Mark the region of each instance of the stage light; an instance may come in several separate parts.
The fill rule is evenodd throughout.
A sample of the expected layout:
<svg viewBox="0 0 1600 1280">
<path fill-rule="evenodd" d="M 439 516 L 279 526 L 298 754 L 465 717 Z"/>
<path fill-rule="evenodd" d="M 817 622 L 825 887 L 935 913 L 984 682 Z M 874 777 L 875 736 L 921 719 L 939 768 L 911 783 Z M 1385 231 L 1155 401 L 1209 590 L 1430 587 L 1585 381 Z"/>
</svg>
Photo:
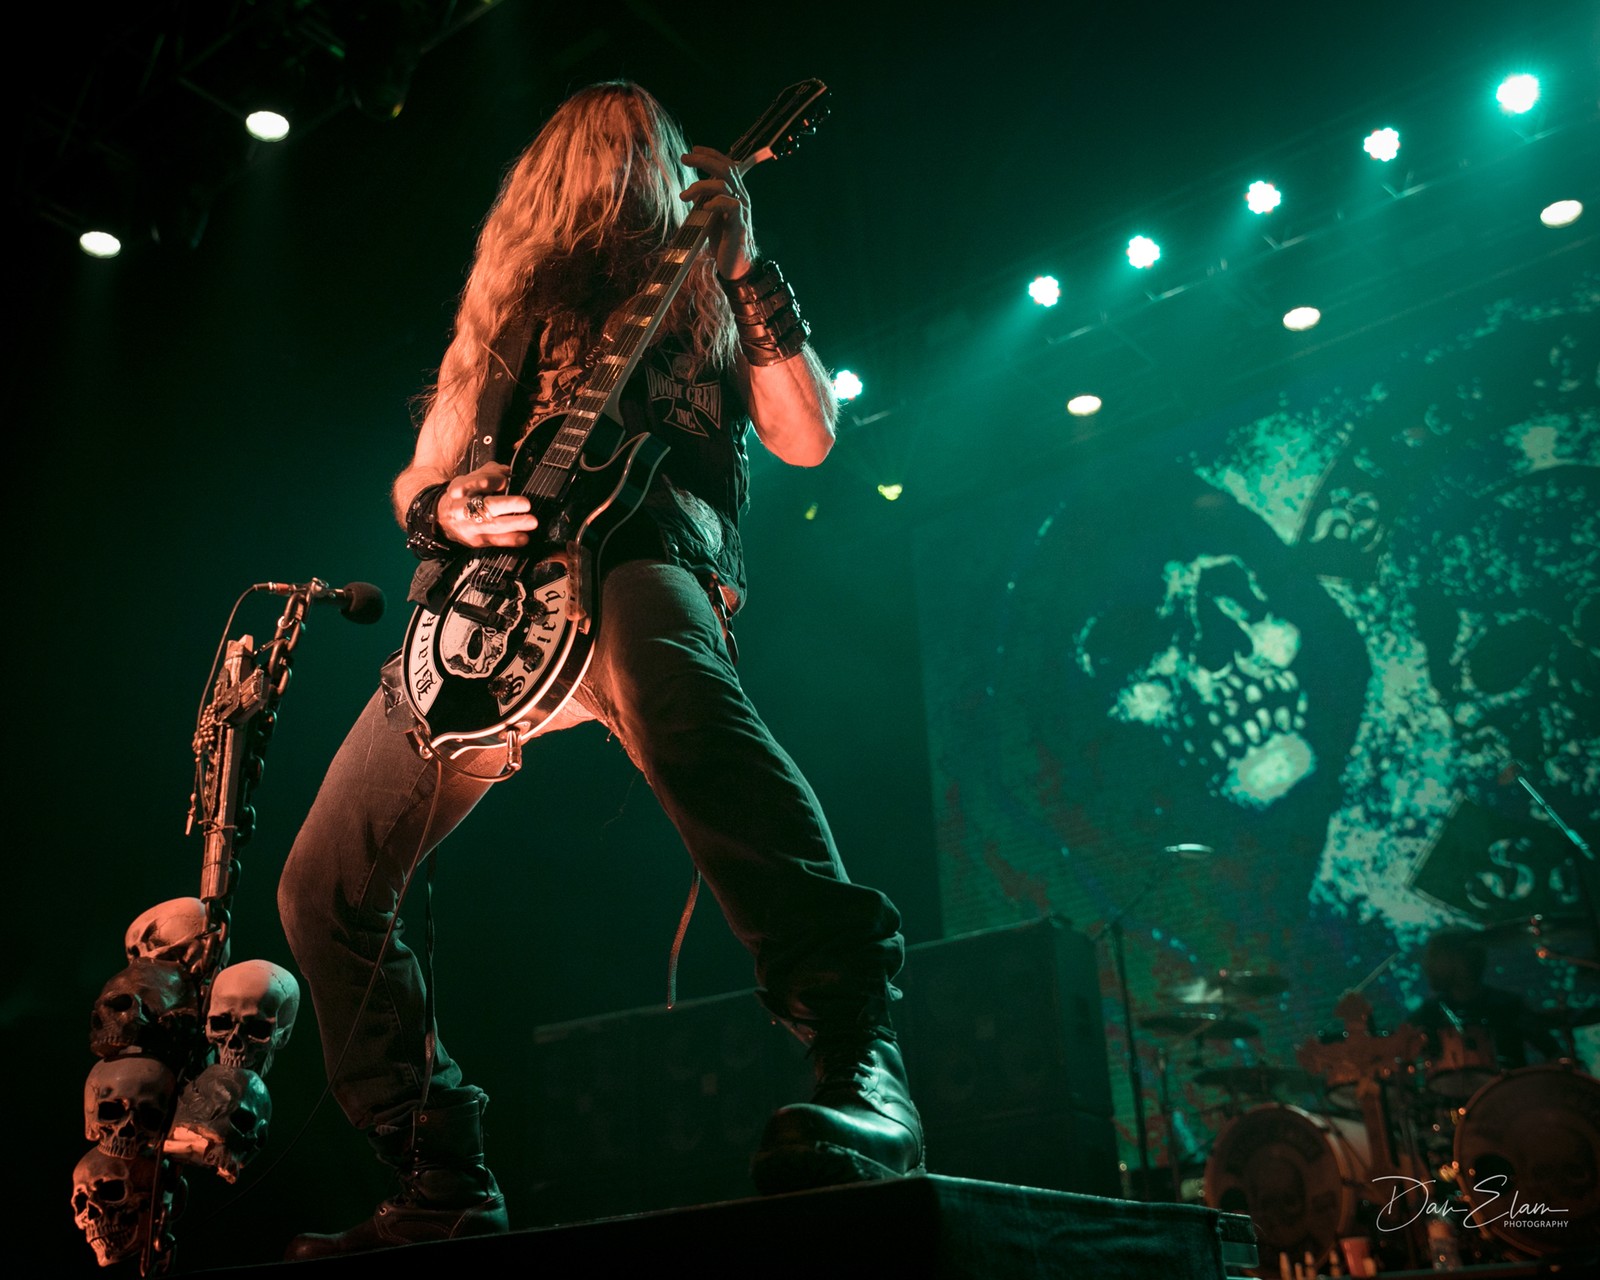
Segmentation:
<svg viewBox="0 0 1600 1280">
<path fill-rule="evenodd" d="M 1373 159 L 1386 163 L 1396 158 L 1400 149 L 1400 135 L 1394 128 L 1386 127 L 1374 131 L 1363 140 L 1363 150 Z"/>
<path fill-rule="evenodd" d="M 1068 400 L 1066 407 L 1069 414 L 1079 417 L 1087 417 L 1099 412 L 1102 407 L 1102 399 L 1094 394 L 1079 394 Z"/>
<path fill-rule="evenodd" d="M 1539 79 L 1530 74 L 1518 74 L 1509 77 L 1500 84 L 1496 91 L 1496 99 L 1503 111 L 1509 114 L 1522 114 L 1532 109 L 1540 97 Z"/>
<path fill-rule="evenodd" d="M 816 502 L 809 504 L 804 513 L 803 518 L 808 521 L 814 521 L 817 515 L 819 507 Z"/>
<path fill-rule="evenodd" d="M 1316 326 L 1321 321 L 1321 313 L 1317 308 L 1309 306 L 1301 306 L 1290 309 L 1283 317 L 1282 322 L 1285 328 L 1298 332 L 1308 330 Z"/>
<path fill-rule="evenodd" d="M 1061 290 L 1059 281 L 1051 276 L 1039 276 L 1028 285 L 1028 294 L 1034 302 L 1044 307 L 1054 306 L 1060 300 Z"/>
<path fill-rule="evenodd" d="M 79 236 L 79 245 L 83 252 L 92 257 L 103 259 L 114 258 L 120 254 L 122 247 L 120 240 L 113 234 L 99 230 L 89 230 Z"/>
<path fill-rule="evenodd" d="M 1158 244 L 1148 237 L 1139 235 L 1130 239 L 1126 252 L 1130 264 L 1136 268 L 1144 269 L 1153 265 L 1161 257 L 1161 250 Z"/>
<path fill-rule="evenodd" d="M 1263 181 L 1258 181 L 1251 184 L 1246 193 L 1245 198 L 1247 206 L 1251 212 L 1259 215 L 1271 212 L 1281 203 L 1282 197 L 1278 189 L 1270 183 Z"/>
<path fill-rule="evenodd" d="M 897 500 L 902 495 L 903 487 L 900 483 L 893 484 L 881 484 L 877 486 L 877 492 L 888 501 L 892 502 Z"/>
<path fill-rule="evenodd" d="M 849 401 L 859 396 L 864 390 L 863 384 L 858 375 L 848 370 L 840 370 L 833 379 L 833 387 L 835 395 L 840 401 Z"/>
<path fill-rule="evenodd" d="M 251 136 L 261 141 L 274 142 L 283 140 L 290 133 L 290 124 L 287 118 L 277 112 L 268 110 L 256 110 L 247 115 L 245 121 L 246 127 Z"/>
<path fill-rule="evenodd" d="M 1556 228 L 1570 225 L 1580 217 L 1583 211 L 1583 203 L 1573 198 L 1554 202 L 1546 206 L 1540 213 L 1540 221 L 1548 227 Z"/>
</svg>

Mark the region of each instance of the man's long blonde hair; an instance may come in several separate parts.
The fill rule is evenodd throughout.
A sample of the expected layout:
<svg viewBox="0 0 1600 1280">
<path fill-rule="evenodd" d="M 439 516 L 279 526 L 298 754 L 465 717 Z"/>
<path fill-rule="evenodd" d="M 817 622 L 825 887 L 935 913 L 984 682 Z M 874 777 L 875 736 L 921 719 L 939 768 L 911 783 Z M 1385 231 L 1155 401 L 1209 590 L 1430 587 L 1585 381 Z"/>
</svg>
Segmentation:
<svg viewBox="0 0 1600 1280">
<path fill-rule="evenodd" d="M 619 236 L 644 238 L 649 250 L 660 250 L 682 224 L 689 208 L 679 195 L 696 177 L 679 159 L 688 149 L 682 131 L 651 94 L 632 82 L 612 81 L 583 88 L 565 100 L 509 170 L 483 226 L 435 387 L 422 403 L 428 414 L 443 409 L 442 427 L 465 455 L 478 404 L 495 358 L 491 348 L 504 329 L 519 318 L 520 307 L 546 265 L 583 247 L 602 248 Z M 738 347 L 730 308 L 717 281 L 710 254 L 701 253 L 662 328 L 682 335 L 699 361 L 721 368 L 732 364 Z"/>
</svg>

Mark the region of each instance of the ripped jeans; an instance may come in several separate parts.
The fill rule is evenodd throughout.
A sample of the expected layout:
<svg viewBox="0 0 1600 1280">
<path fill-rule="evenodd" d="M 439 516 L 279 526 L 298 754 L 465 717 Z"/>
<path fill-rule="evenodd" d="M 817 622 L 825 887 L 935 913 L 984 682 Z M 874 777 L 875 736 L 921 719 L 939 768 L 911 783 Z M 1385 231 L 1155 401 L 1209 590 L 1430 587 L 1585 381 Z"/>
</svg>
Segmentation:
<svg viewBox="0 0 1600 1280">
<path fill-rule="evenodd" d="M 861 1010 L 885 1008 L 905 953 L 899 914 L 882 892 L 849 882 L 815 794 L 751 706 L 734 671 L 720 623 L 701 584 L 685 569 L 657 560 L 633 560 L 613 568 L 603 580 L 601 619 L 591 665 L 575 698 L 550 726 L 552 730 L 593 718 L 610 728 L 646 778 L 736 935 L 753 956 L 758 993 L 769 1011 L 798 1029 L 833 1018 L 858 1019 Z M 368 703 L 334 758 L 282 871 L 278 902 L 285 933 L 315 1008 L 334 1095 L 352 1123 L 363 1129 L 395 1126 L 419 1106 L 426 1067 L 427 996 L 423 969 L 398 927 L 379 957 L 409 871 L 462 821 L 492 785 L 422 760 L 378 691 Z M 481 1096 L 437 1039 L 426 1105 L 442 1107 Z M 498 774 L 501 761 L 491 750 L 481 770 Z M 501 785 L 533 786 L 519 777 Z M 529 743 L 529 767 L 539 750 Z"/>
</svg>

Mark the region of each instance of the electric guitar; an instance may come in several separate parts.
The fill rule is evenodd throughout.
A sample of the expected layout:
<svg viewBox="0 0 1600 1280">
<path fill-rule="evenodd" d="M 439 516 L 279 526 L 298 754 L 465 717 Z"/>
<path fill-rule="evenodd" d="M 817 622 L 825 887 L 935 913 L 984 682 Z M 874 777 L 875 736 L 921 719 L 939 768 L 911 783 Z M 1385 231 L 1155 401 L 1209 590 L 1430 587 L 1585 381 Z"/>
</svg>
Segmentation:
<svg viewBox="0 0 1600 1280">
<path fill-rule="evenodd" d="M 508 491 L 528 497 L 539 525 L 529 546 L 513 549 L 468 549 L 444 566 L 447 600 L 438 612 L 419 606 L 409 623 L 401 655 L 405 694 L 418 723 L 412 737 L 424 758 L 458 759 L 480 750 L 503 749 L 510 769 L 518 767 L 520 744 L 544 726 L 570 699 L 588 669 L 599 624 L 596 567 L 609 537 L 640 507 L 669 447 L 647 431 L 629 437 L 621 425 L 620 395 L 710 236 L 711 215 L 701 208 L 690 211 L 646 282 L 613 320 L 568 411 L 539 425 L 513 458 Z M 759 163 L 791 153 L 801 138 L 815 132 L 828 90 L 820 81 L 806 80 L 787 88 L 727 153 L 741 175 Z"/>
</svg>

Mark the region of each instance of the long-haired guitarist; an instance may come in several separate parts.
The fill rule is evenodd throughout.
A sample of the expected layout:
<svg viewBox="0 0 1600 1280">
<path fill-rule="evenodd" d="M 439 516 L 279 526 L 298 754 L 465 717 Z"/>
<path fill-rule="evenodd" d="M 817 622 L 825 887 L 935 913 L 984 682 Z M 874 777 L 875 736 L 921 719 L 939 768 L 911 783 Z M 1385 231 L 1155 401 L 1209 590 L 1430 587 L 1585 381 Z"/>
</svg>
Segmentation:
<svg viewBox="0 0 1600 1280">
<path fill-rule="evenodd" d="M 923 1168 L 922 1134 L 888 1013 L 904 951 L 898 912 L 881 892 L 849 881 L 814 793 L 750 704 L 736 674 L 729 621 L 747 590 L 737 522 L 747 495 L 746 428 L 784 462 L 817 465 L 833 445 L 836 404 L 787 281 L 755 248 L 740 163 L 719 151 L 687 146 L 679 129 L 647 91 L 626 82 L 583 88 L 562 104 L 510 170 L 485 224 L 412 459 L 393 484 L 395 511 L 420 564 L 412 595 L 424 625 L 458 610 L 462 642 L 408 677 L 398 657 L 335 757 L 280 878 L 280 907 L 287 938 L 313 998 L 334 1097 L 400 1183 L 370 1219 L 338 1234 L 297 1236 L 290 1257 L 314 1257 L 508 1229 L 505 1201 L 485 1161 L 481 1118 L 486 1100 L 440 1041 L 423 965 L 392 928 L 406 882 L 521 752 L 514 723 L 502 749 L 447 755 L 427 748 L 431 726 L 408 679 L 456 678 L 515 707 L 513 681 L 472 667 L 514 607 L 528 670 L 545 660 L 527 636 L 528 619 L 583 611 L 588 652 L 570 697 L 528 737 L 594 718 L 611 730 L 644 775 L 753 962 L 761 1000 L 813 1048 L 816 1094 L 774 1114 L 751 1164 L 758 1188 L 775 1191 L 903 1174 Z M 697 219 L 707 229 L 698 254 L 604 420 L 615 436 L 667 446 L 634 482 L 627 516 L 591 548 L 594 600 L 539 606 L 515 576 L 556 524 L 585 525 L 558 503 L 585 490 L 524 481 L 519 459 L 595 402 L 620 329 L 640 322 L 664 263 Z M 596 490 L 602 507 L 621 505 L 622 483 Z M 487 581 L 490 605 L 461 603 Z"/>
</svg>

